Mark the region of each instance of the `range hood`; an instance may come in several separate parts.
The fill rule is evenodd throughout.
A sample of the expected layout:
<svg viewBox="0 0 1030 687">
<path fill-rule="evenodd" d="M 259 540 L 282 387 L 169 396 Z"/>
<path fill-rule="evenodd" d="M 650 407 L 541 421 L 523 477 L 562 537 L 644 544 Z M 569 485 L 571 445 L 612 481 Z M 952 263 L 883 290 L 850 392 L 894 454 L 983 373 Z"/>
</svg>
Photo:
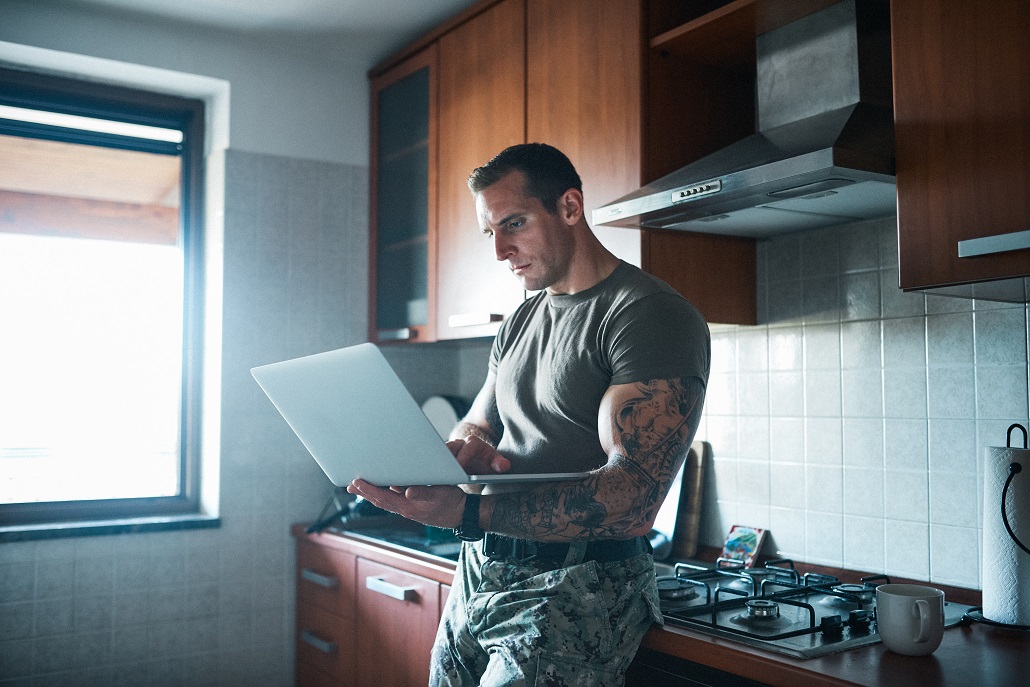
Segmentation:
<svg viewBox="0 0 1030 687">
<path fill-rule="evenodd" d="M 695 162 L 597 210 L 592 214 L 593 225 L 670 229 L 759 238 L 891 215 L 896 211 L 894 144 L 888 3 L 876 0 L 847 0 L 756 37 L 756 133 Z"/>
</svg>

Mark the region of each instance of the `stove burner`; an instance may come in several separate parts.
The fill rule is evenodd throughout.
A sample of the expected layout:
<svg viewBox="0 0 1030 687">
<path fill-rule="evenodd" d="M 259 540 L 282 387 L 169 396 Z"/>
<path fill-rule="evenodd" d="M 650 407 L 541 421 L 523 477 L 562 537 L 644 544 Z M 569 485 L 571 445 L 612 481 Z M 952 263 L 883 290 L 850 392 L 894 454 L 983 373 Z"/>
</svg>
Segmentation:
<svg viewBox="0 0 1030 687">
<path fill-rule="evenodd" d="M 874 589 L 863 584 L 842 584 L 831 587 L 832 592 L 850 594 L 856 596 L 865 603 L 874 597 Z"/>
<path fill-rule="evenodd" d="M 755 619 L 774 619 L 780 616 L 779 604 L 769 600 L 761 599 L 755 599 L 745 602 L 748 617 Z"/>
<path fill-rule="evenodd" d="M 698 588 L 681 578 L 673 576 L 657 577 L 657 586 L 660 598 L 670 600 L 689 600 L 699 596 Z"/>
</svg>

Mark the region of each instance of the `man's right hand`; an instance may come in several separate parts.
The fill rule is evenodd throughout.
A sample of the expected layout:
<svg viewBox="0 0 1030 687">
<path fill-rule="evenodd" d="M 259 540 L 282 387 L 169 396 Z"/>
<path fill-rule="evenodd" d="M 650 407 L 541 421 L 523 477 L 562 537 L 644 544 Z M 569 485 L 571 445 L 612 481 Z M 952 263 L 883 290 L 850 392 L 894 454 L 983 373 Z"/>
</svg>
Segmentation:
<svg viewBox="0 0 1030 687">
<path fill-rule="evenodd" d="M 511 466 L 510 461 L 495 450 L 490 444 L 475 436 L 470 436 L 465 438 L 448 441 L 446 445 L 466 472 L 471 475 L 491 474 L 507 472 Z"/>
</svg>

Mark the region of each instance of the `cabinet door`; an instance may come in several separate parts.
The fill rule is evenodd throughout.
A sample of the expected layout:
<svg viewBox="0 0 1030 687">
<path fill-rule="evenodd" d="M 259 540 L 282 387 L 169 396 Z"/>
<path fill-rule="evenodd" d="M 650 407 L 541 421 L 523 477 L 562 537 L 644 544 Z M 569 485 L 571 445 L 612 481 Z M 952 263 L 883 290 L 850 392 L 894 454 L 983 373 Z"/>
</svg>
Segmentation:
<svg viewBox="0 0 1030 687">
<path fill-rule="evenodd" d="M 527 28 L 527 140 L 549 143 L 564 151 L 576 166 L 583 182 L 588 222 L 594 209 L 642 186 L 642 143 L 643 11 L 639 0 L 529 0 Z M 595 234 L 614 254 L 630 263 L 641 265 L 639 230 L 595 226 Z"/>
<path fill-rule="evenodd" d="M 436 145 L 436 48 L 434 44 L 373 81 L 371 85 L 372 113 L 370 247 L 370 338 L 375 341 L 398 339 L 417 341 L 433 341 L 434 303 L 432 273 L 435 257 L 434 239 L 436 211 L 435 201 Z"/>
<path fill-rule="evenodd" d="M 470 172 L 507 147 L 525 141 L 525 23 L 524 0 L 505 0 L 439 38 L 439 137 L 437 299 L 437 338 L 444 339 L 494 335 L 501 320 L 523 302 L 525 293 L 504 262 L 497 262 L 492 241 L 480 232 L 473 199 L 465 182 Z"/>
<path fill-rule="evenodd" d="M 358 646 L 358 674 L 359 684 L 370 687 L 384 685 L 428 685 L 430 656 L 438 623 L 440 586 L 437 582 L 371 561 L 358 558 L 358 624 L 360 631 Z"/>
<path fill-rule="evenodd" d="M 896 141 L 900 279 L 903 290 L 1030 275 L 1030 248 L 977 257 L 959 258 L 958 241 L 1030 230 L 1030 65 L 1027 48 L 1030 31 L 1030 2 L 1004 0 L 958 3 L 941 0 L 909 0 L 891 3 Z"/>
</svg>

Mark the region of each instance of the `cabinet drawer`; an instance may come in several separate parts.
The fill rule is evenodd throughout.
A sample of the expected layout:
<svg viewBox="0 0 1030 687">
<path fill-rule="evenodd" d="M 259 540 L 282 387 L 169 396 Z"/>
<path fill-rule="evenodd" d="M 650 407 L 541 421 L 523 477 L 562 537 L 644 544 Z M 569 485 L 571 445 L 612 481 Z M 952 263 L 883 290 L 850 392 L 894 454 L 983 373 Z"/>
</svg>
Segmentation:
<svg viewBox="0 0 1030 687">
<path fill-rule="evenodd" d="M 296 658 L 298 666 L 298 680 L 301 673 L 300 666 L 304 665 L 335 680 L 341 685 L 352 685 L 355 666 L 355 630 L 353 620 L 344 618 L 307 603 L 299 602 L 297 608 Z"/>
<path fill-rule="evenodd" d="M 296 683 L 297 687 L 346 687 L 352 683 L 339 680 L 318 670 L 306 663 L 297 662 L 296 669 Z"/>
<path fill-rule="evenodd" d="M 297 549 L 297 585 L 298 601 L 308 603 L 331 612 L 346 619 L 354 618 L 354 608 L 355 556 L 329 548 L 315 545 L 304 541 L 299 541 Z"/>
</svg>

